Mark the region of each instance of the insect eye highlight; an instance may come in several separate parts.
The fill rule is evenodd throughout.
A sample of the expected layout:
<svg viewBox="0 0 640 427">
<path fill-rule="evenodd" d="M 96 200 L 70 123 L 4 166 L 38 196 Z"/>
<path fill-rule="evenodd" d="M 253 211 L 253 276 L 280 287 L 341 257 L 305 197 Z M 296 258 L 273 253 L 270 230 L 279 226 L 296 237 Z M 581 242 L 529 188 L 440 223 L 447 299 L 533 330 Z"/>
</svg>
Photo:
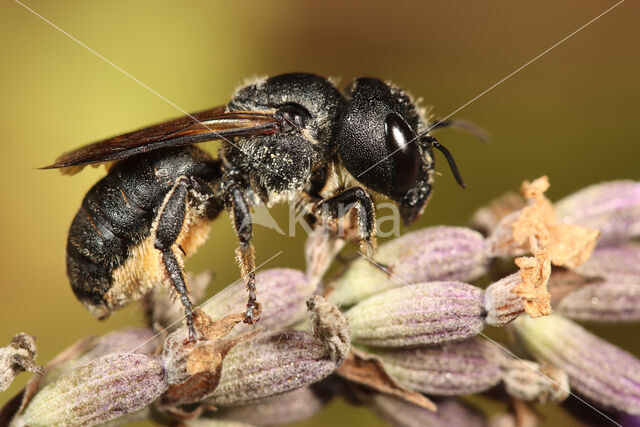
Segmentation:
<svg viewBox="0 0 640 427">
<path fill-rule="evenodd" d="M 281 127 L 282 130 L 301 129 L 305 128 L 308 121 L 311 117 L 310 113 L 303 107 L 297 104 L 287 104 L 278 108 L 275 114 L 280 121 Z"/>
<path fill-rule="evenodd" d="M 386 148 L 392 159 L 395 173 L 394 192 L 399 196 L 406 194 L 416 181 L 418 176 L 419 167 L 418 150 L 416 144 L 414 133 L 403 119 L 396 113 L 391 113 L 386 116 L 385 123 L 385 136 Z"/>
</svg>

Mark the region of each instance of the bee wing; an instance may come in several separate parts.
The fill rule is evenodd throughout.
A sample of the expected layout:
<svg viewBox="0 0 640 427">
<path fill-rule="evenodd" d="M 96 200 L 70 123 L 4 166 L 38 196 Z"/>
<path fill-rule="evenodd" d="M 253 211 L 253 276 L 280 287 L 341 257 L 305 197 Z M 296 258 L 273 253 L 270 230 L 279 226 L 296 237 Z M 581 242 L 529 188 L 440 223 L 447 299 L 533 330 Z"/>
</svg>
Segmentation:
<svg viewBox="0 0 640 427">
<path fill-rule="evenodd" d="M 276 133 L 279 123 L 274 111 L 236 111 L 224 112 L 224 106 L 212 109 L 200 112 L 90 144 L 64 154 L 58 158 L 56 162 L 41 169 L 66 168 L 67 172 L 75 173 L 87 165 L 121 160 L 139 154 L 163 148 L 183 146 L 206 141 L 231 138 L 239 136 Z"/>
</svg>

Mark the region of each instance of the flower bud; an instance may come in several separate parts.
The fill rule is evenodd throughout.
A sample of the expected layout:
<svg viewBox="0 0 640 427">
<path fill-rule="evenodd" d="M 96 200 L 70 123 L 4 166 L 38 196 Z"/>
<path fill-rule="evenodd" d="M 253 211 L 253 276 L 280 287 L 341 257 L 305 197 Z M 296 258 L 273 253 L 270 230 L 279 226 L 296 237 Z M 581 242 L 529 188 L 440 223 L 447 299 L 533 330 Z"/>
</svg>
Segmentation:
<svg viewBox="0 0 640 427">
<path fill-rule="evenodd" d="M 460 340 L 476 335 L 484 328 L 483 310 L 483 290 L 461 282 L 428 282 L 391 289 L 373 296 L 357 304 L 346 313 L 351 327 L 353 341 L 361 344 L 379 347 L 406 347 Z"/>
<path fill-rule="evenodd" d="M 499 347 L 485 339 L 471 338 L 460 342 L 443 344 L 442 346 L 405 349 L 381 350 L 376 353 L 382 361 L 386 371 L 399 383 L 411 389 L 424 393 L 434 395 L 458 395 L 475 393 L 484 391 L 498 384 L 502 378 L 501 363 L 505 357 Z"/>
<path fill-rule="evenodd" d="M 597 248 L 589 259 L 584 264 L 577 267 L 574 270 L 581 275 L 589 277 L 606 277 L 631 276 L 640 277 L 640 245 L 636 243 L 626 243 L 618 245 L 601 247 Z"/>
<path fill-rule="evenodd" d="M 614 278 L 609 278 L 602 282 L 583 285 L 577 289 L 564 295 L 556 307 L 557 312 L 576 320 L 607 322 L 631 322 L 640 321 L 640 276 L 618 276 Z"/>
<path fill-rule="evenodd" d="M 628 239 L 640 235 L 640 183 L 632 181 L 613 181 L 607 183 L 603 183 L 590 186 L 568 196 L 555 204 L 557 214 L 560 220 L 567 223 L 600 230 L 602 232 L 598 245 L 604 245 Z"/>
<path fill-rule="evenodd" d="M 151 329 L 141 328 L 134 328 L 132 327 L 108 333 L 96 340 L 90 349 L 77 360 L 78 363 L 84 363 L 96 358 L 113 353 L 136 353 L 153 354 L 162 342 L 162 336 Z"/>
<path fill-rule="evenodd" d="M 52 382 L 39 391 L 16 422 L 18 425 L 39 426 L 62 425 L 97 425 L 139 410 L 154 401 L 166 390 L 167 386 L 164 368 L 158 358 L 136 353 L 121 353 L 106 355 L 65 372 Z"/>
<path fill-rule="evenodd" d="M 484 274 L 487 262 L 484 252 L 483 235 L 470 229 L 459 227 L 433 227 L 403 235 L 380 246 L 373 259 L 380 267 L 364 257 L 355 261 L 344 275 L 331 284 L 331 290 L 327 298 L 334 303 L 349 306 L 370 296 L 389 289 L 420 282 L 453 280 L 468 281 Z M 392 274 L 382 270 L 380 266 L 388 268 Z"/>
<path fill-rule="evenodd" d="M 534 356 L 549 363 L 566 372 L 572 389 L 600 406 L 634 414 L 640 414 L 640 361 L 628 353 L 608 343 L 569 320 L 557 315 L 552 315 L 534 319 L 521 315 L 513 324 L 519 338 L 526 349 Z"/>
<path fill-rule="evenodd" d="M 262 335 L 237 345 L 229 352 L 223 363 L 221 377 L 217 387 L 210 396 L 208 402 L 217 406 L 245 405 L 255 400 L 272 396 L 307 386 L 320 380 L 333 372 L 338 367 L 329 355 L 326 347 L 307 332 L 288 330 Z"/>
<path fill-rule="evenodd" d="M 524 304 L 522 298 L 514 292 L 522 281 L 519 273 L 514 273 L 490 285 L 485 289 L 484 296 L 484 306 L 487 313 L 486 319 L 486 323 L 493 326 L 501 327 L 507 324 L 524 312 Z"/>
<path fill-rule="evenodd" d="M 221 408 L 215 415 L 216 419 L 241 422 L 259 426 L 264 425 L 281 425 L 307 419 L 319 411 L 325 406 L 326 400 L 315 393 L 311 387 L 304 387 L 284 394 L 256 401 L 252 404 L 248 405 Z"/>
<path fill-rule="evenodd" d="M 279 329 L 296 323 L 304 319 L 306 314 L 306 300 L 312 296 L 317 289 L 306 278 L 303 272 L 290 269 L 271 269 L 256 274 L 256 281 L 258 300 L 262 306 L 261 318 L 259 326 L 269 329 Z M 211 302 L 203 305 L 202 310 L 214 320 L 218 319 L 230 313 L 236 312 L 246 305 L 246 293 L 244 281 L 239 281 L 217 294 Z M 250 325 L 242 324 L 235 327 L 230 336 L 236 336 L 253 329 Z"/>
<path fill-rule="evenodd" d="M 487 423 L 483 415 L 479 412 L 453 398 L 444 399 L 437 402 L 438 412 L 433 412 L 407 402 L 395 397 L 383 394 L 375 394 L 367 401 L 367 405 L 377 414 L 391 425 L 407 427 L 437 427 L 448 426 L 485 427 Z"/>
</svg>

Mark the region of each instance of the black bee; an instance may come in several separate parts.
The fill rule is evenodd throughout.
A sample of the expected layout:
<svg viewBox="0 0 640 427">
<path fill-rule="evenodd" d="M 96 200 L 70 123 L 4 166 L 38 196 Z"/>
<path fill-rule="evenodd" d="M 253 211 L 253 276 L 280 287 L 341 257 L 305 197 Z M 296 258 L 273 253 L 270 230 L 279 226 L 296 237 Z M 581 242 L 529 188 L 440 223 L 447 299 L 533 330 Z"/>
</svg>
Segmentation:
<svg viewBox="0 0 640 427">
<path fill-rule="evenodd" d="M 67 246 L 67 272 L 75 295 L 97 317 L 104 318 L 111 312 L 143 297 L 155 285 L 168 279 L 184 305 L 190 340 L 197 339 L 193 322 L 194 312 L 183 268 L 183 258 L 193 253 L 208 238 L 208 224 L 225 209 L 231 216 L 239 241 L 237 260 L 249 291 L 245 322 L 253 324 L 257 312 L 250 208 L 260 202 L 270 205 L 282 201 L 292 201 L 319 223 L 340 219 L 350 208 L 355 207 L 355 233 L 363 248 L 369 252 L 375 247 L 375 221 L 373 197 L 386 196 L 396 203 L 405 222 L 410 223 L 420 215 L 430 197 L 434 172 L 433 147 L 443 152 L 458 182 L 464 186 L 452 157 L 428 131 L 430 122 L 408 94 L 393 85 L 374 78 L 357 78 L 342 95 L 329 80 L 312 74 L 292 73 L 259 80 L 237 90 L 229 104 L 95 143 L 63 155 L 50 168 L 61 168 L 73 174 L 87 164 L 110 162 L 108 174 L 88 192 L 70 228 Z M 222 138 L 217 160 L 192 144 Z M 453 122 L 441 122 L 440 127 Z"/>
</svg>

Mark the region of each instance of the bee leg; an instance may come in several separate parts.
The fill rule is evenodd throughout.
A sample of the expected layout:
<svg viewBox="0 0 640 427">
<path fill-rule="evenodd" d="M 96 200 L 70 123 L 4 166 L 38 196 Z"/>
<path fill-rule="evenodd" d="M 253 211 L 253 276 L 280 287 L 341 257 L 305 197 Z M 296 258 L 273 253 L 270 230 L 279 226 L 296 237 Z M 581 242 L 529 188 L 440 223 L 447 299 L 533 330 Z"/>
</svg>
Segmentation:
<svg viewBox="0 0 640 427">
<path fill-rule="evenodd" d="M 342 217 L 354 207 L 357 211 L 357 231 L 360 242 L 361 248 L 366 255 L 372 255 L 375 248 L 375 212 L 373 203 L 371 199 L 364 189 L 360 187 L 354 187 L 343 191 L 332 197 L 318 202 L 315 207 L 316 215 L 326 220 L 338 219 Z"/>
<path fill-rule="evenodd" d="M 260 319 L 254 317 L 254 313 L 258 308 L 255 279 L 255 255 L 253 245 L 251 244 L 252 232 L 252 220 L 249 206 L 244 197 L 239 185 L 233 184 L 228 187 L 227 194 L 227 207 L 230 211 L 232 217 L 235 230 L 239 240 L 239 246 L 236 251 L 236 259 L 241 271 L 242 276 L 245 281 L 248 294 L 247 308 L 244 322 L 250 324 L 254 323 Z"/>
<path fill-rule="evenodd" d="M 191 182 L 187 177 L 180 177 L 166 197 L 161 210 L 157 218 L 154 247 L 161 252 L 162 260 L 168 276 L 184 307 L 189 336 L 188 340 L 192 342 L 196 341 L 197 337 L 194 325 L 194 316 L 195 308 L 189 296 L 189 291 L 182 266 L 179 261 L 175 251 L 179 248 L 174 246 L 183 228 Z"/>
</svg>

